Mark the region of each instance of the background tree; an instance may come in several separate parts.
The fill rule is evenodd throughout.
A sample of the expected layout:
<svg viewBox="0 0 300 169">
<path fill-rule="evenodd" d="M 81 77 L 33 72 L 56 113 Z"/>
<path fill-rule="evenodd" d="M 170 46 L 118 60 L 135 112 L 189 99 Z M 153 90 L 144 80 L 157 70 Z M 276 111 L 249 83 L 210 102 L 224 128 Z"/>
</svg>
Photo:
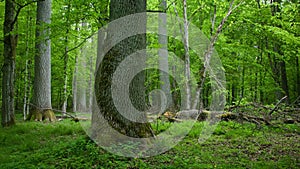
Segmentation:
<svg viewBox="0 0 300 169">
<path fill-rule="evenodd" d="M 16 13 L 16 4 L 11 0 L 6 0 L 5 3 L 5 16 L 3 33 L 4 35 L 4 53 L 3 51 L 4 59 L 4 63 L 2 69 L 3 78 L 2 79 L 2 126 L 7 127 L 5 126 L 10 126 L 15 124 L 15 109 L 14 104 L 15 100 L 14 96 L 15 86 L 15 62 L 16 54 L 17 40 L 16 24 L 17 20 Z"/>
</svg>

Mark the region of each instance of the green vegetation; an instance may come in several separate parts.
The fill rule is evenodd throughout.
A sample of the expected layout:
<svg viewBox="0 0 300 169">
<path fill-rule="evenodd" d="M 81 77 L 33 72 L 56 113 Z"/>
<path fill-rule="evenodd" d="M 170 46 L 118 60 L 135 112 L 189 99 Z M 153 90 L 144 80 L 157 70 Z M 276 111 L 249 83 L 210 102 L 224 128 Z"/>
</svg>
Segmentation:
<svg viewBox="0 0 300 169">
<path fill-rule="evenodd" d="M 80 124 L 67 119 L 56 123 L 24 122 L 18 122 L 16 126 L 0 129 L 0 140 L 1 144 L 0 151 L 0 168 L 105 168 L 234 168 L 299 168 L 300 142 L 299 144 L 300 132 L 299 124 L 286 124 L 275 127 L 270 127 L 264 126 L 259 128 L 253 124 L 247 123 L 241 124 L 232 121 L 226 122 L 220 122 L 217 128 L 209 139 L 203 143 L 199 144 L 198 139 L 201 128 L 203 122 L 197 122 L 187 137 L 171 150 L 161 155 L 153 157 L 140 159 L 135 159 L 116 156 L 109 153 L 99 147 L 87 137 Z M 159 125 L 159 130 L 163 130 L 167 126 L 173 124 L 165 123 Z"/>
</svg>

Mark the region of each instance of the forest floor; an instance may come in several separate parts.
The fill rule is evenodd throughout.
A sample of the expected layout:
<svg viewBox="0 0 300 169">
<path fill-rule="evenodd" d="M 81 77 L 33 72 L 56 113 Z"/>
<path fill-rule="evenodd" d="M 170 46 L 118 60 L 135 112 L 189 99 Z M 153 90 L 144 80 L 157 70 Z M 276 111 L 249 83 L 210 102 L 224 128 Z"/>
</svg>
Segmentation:
<svg viewBox="0 0 300 169">
<path fill-rule="evenodd" d="M 259 129 L 256 125 L 248 123 L 241 124 L 233 121 L 219 123 L 217 128 L 209 139 L 205 142 L 200 144 L 197 142 L 199 135 L 202 122 L 197 122 L 189 134 L 176 146 L 167 152 L 157 156 L 146 158 L 129 158 L 117 156 L 107 152 L 88 139 L 80 124 L 67 119 L 62 121 L 54 123 L 34 122 L 26 122 L 18 121 L 17 125 L 12 128 L 0 128 L 0 168 L 28 168 L 98 168 L 198 168 L 300 168 L 300 124 L 285 124 L 274 126 L 261 126 Z"/>
</svg>

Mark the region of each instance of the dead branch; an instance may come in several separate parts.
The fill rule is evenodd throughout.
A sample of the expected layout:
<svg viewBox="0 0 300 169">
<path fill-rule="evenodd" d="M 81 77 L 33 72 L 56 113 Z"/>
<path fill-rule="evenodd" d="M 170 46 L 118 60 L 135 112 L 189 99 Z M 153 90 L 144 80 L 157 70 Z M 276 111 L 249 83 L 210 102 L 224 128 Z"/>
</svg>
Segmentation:
<svg viewBox="0 0 300 169">
<path fill-rule="evenodd" d="M 287 96 L 284 96 L 284 97 L 280 99 L 273 109 L 268 113 L 270 117 L 274 112 L 276 109 L 277 111 L 278 106 L 286 99 L 287 99 Z"/>
</svg>

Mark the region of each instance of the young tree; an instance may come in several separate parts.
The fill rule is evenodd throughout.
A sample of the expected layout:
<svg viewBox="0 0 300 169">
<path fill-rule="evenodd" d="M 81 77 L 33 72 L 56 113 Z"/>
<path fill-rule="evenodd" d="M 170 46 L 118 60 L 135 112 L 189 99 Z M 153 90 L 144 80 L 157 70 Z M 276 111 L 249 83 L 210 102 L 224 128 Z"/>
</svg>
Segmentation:
<svg viewBox="0 0 300 169">
<path fill-rule="evenodd" d="M 174 108 L 174 104 L 172 98 L 171 90 L 170 86 L 169 71 L 168 73 L 169 68 L 168 57 L 168 53 L 167 49 L 168 43 L 168 37 L 162 34 L 167 34 L 167 16 L 166 14 L 167 4 L 166 0 L 161 0 L 161 2 L 160 6 L 164 14 L 160 14 L 159 17 L 160 21 L 159 22 L 159 40 L 160 48 L 158 52 L 159 58 L 159 66 L 160 70 L 167 70 L 164 72 L 165 71 L 160 71 L 160 86 L 161 90 L 165 93 L 166 97 L 166 109 L 170 109 Z M 164 102 L 160 99 L 159 99 L 162 104 Z"/>
</svg>

